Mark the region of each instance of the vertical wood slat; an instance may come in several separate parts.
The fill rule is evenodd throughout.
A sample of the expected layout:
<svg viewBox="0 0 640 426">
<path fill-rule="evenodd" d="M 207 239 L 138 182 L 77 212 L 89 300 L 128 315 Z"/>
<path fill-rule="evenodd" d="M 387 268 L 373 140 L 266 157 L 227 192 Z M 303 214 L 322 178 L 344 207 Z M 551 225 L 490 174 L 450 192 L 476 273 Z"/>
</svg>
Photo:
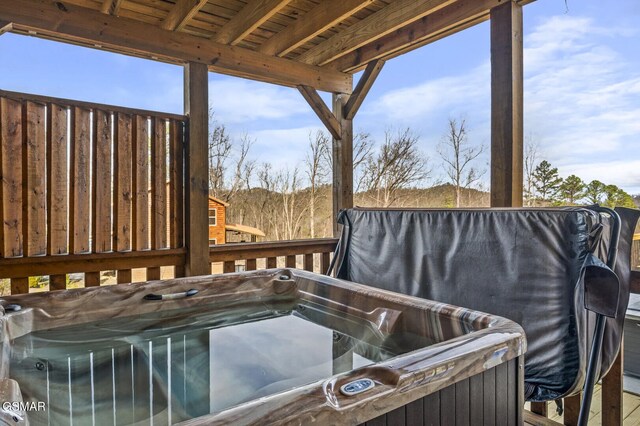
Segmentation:
<svg viewBox="0 0 640 426">
<path fill-rule="evenodd" d="M 286 257 L 285 264 L 287 268 L 295 268 L 296 266 L 296 255 L 287 255 Z"/>
<path fill-rule="evenodd" d="M 70 196 L 70 251 L 74 253 L 86 253 L 90 251 L 89 243 L 90 239 L 90 179 L 89 175 L 90 167 L 90 133 L 91 125 L 90 110 L 78 107 L 72 108 L 71 129 L 71 166 L 72 174 Z"/>
<path fill-rule="evenodd" d="M 183 148 L 184 130 L 183 123 L 172 119 L 170 122 L 169 165 L 170 163 L 169 176 L 170 181 L 169 188 L 169 195 L 170 211 L 169 215 L 170 231 L 170 240 L 169 244 L 171 248 L 184 247 L 184 162 Z M 174 273 L 175 277 L 180 277 L 184 276 L 184 265 L 175 266 Z"/>
<path fill-rule="evenodd" d="M 577 426 L 578 422 L 580 407 L 582 399 L 582 393 L 572 396 L 564 398 L 564 414 L 563 418 L 565 426 Z"/>
<path fill-rule="evenodd" d="M 65 107 L 51 103 L 47 105 L 47 143 L 46 152 L 47 207 L 47 255 L 56 255 L 68 253 L 68 173 L 67 162 L 68 154 L 67 117 L 68 113 Z M 66 290 L 66 275 L 50 275 L 49 287 L 50 291 Z"/>
<path fill-rule="evenodd" d="M 513 363 L 502 363 L 495 367 L 495 379 L 496 423 L 495 421 L 496 426 L 509 426 L 508 409 L 508 400 L 503 394 L 505 389 L 508 389 L 508 367 Z"/>
<path fill-rule="evenodd" d="M 46 110 L 45 105 L 28 101 L 24 111 L 26 118 L 22 126 L 26 126 L 25 137 L 23 169 L 23 200 L 27 202 L 23 204 L 24 209 L 23 216 L 24 220 L 23 234 L 25 242 L 26 256 L 34 256 L 45 255 L 47 247 L 46 238 L 46 180 L 43 172 L 46 168 L 46 130 L 45 126 L 46 116 Z"/>
<path fill-rule="evenodd" d="M 624 351 L 624 338 L 618 355 L 607 375 L 602 378 L 602 426 L 608 426 L 621 425 L 623 421 L 623 373 Z"/>
<path fill-rule="evenodd" d="M 23 129 L 21 124 L 22 120 L 22 103 L 6 98 L 1 98 L 0 103 L 0 150 L 2 177 L 0 196 L 2 204 L 2 240 L 3 245 L 1 253 L 2 257 L 17 257 L 23 255 L 22 212 L 23 195 L 22 190 L 22 147 Z M 21 283 L 16 282 L 16 290 L 20 287 Z"/>
<path fill-rule="evenodd" d="M 248 271 L 255 271 L 257 268 L 257 263 L 256 259 L 248 259 L 246 260 L 245 269 Z"/>
<path fill-rule="evenodd" d="M 166 216 L 168 211 L 167 206 L 166 164 L 167 156 L 167 146 L 166 141 L 167 133 L 165 120 L 157 117 L 152 119 L 151 124 L 152 128 L 151 147 L 151 198 L 150 202 L 151 238 L 151 249 L 161 249 L 167 247 L 167 225 Z M 161 274 L 159 266 L 152 268 L 147 268 L 147 280 L 160 279 Z"/>
<path fill-rule="evenodd" d="M 456 426 L 469 426 L 475 424 L 476 420 L 474 418 L 471 424 L 472 419 L 470 417 L 470 383 L 468 378 L 455 384 L 455 422 Z"/>
<path fill-rule="evenodd" d="M 494 369 L 488 370 L 484 372 L 484 376 L 483 391 L 485 396 L 484 401 L 483 420 L 483 424 L 487 426 L 495 426 L 496 422 L 496 404 L 495 400 L 496 390 L 496 384 L 495 367 Z"/>
<path fill-rule="evenodd" d="M 109 252 L 112 248 L 112 195 L 111 191 L 112 183 L 112 159 L 111 114 L 100 110 L 94 110 L 93 153 L 93 177 L 92 182 L 93 194 L 92 212 L 93 224 L 92 231 L 94 252 Z"/>
<path fill-rule="evenodd" d="M 134 119 L 133 144 L 133 226 L 133 250 L 145 250 L 150 248 L 149 243 L 149 137 L 148 118 L 136 115 Z"/>
<path fill-rule="evenodd" d="M 313 272 L 314 268 L 314 255 L 312 254 L 305 254 L 303 257 L 303 268 L 304 270 Z"/>
<path fill-rule="evenodd" d="M 438 392 L 426 396 L 423 400 L 423 408 L 425 417 L 424 426 L 436 425 L 440 424 L 440 393 Z"/>
<path fill-rule="evenodd" d="M 455 385 L 447 387 L 439 392 L 440 394 L 440 425 L 445 426 L 454 426 L 456 423 L 456 418 L 457 414 L 456 409 L 456 402 Z"/>
<path fill-rule="evenodd" d="M 68 181 L 68 175 L 67 160 L 68 156 L 67 117 L 67 111 L 65 107 L 54 104 L 49 104 L 47 110 L 47 201 L 48 209 L 47 213 L 48 247 L 47 254 L 54 255 L 68 253 Z M 51 279 L 59 285 L 63 281 Z M 53 281 L 50 285 L 54 286 Z"/>
<path fill-rule="evenodd" d="M 223 273 L 231 273 L 235 272 L 235 261 L 227 261 L 223 262 Z"/>
<path fill-rule="evenodd" d="M 266 261 L 266 265 L 267 269 L 272 269 L 277 268 L 277 258 L 275 257 L 268 257 Z"/>
<path fill-rule="evenodd" d="M 114 218 L 113 245 L 114 251 L 126 251 L 131 250 L 132 202 L 132 119 L 129 115 L 119 113 L 115 114 L 114 137 Z M 131 282 L 131 269 L 117 271 L 117 283 L 123 283 Z"/>
<path fill-rule="evenodd" d="M 66 288 L 66 275 L 62 274 L 60 275 L 52 275 L 50 276 L 49 287 L 50 291 L 61 290 L 65 290 Z"/>
<path fill-rule="evenodd" d="M 328 253 L 321 253 L 321 274 L 327 274 L 327 273 L 329 269 L 331 259 L 330 258 L 330 253 L 326 252 Z"/>
<path fill-rule="evenodd" d="M 28 276 L 24 278 L 12 278 L 10 281 L 11 293 L 12 295 L 19 294 L 24 294 L 29 293 L 29 281 Z"/>
</svg>

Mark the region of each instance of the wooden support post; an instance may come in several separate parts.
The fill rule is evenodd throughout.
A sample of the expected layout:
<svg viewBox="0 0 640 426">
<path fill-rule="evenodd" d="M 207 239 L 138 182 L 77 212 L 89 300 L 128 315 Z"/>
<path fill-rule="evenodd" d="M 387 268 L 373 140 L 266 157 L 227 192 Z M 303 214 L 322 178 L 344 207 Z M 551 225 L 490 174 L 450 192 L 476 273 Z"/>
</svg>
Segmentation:
<svg viewBox="0 0 640 426">
<path fill-rule="evenodd" d="M 190 276 L 211 274 L 210 269 L 208 247 L 208 212 L 207 208 L 208 190 L 208 72 L 206 64 L 191 62 L 184 66 L 184 77 L 185 115 L 189 116 L 187 145 L 186 150 L 186 180 L 185 199 L 186 219 L 185 234 L 187 253 L 185 275 Z"/>
<path fill-rule="evenodd" d="M 623 352 L 624 340 L 621 344 L 620 351 L 610 370 L 602 381 L 602 426 L 621 426 L 623 423 Z"/>
<path fill-rule="evenodd" d="M 569 426 L 577 426 L 582 398 L 582 394 L 581 392 L 576 395 L 564 398 L 564 425 Z"/>
<path fill-rule="evenodd" d="M 340 124 L 341 134 L 341 138 L 333 138 L 333 146 L 332 150 L 333 164 L 333 206 L 334 228 L 334 235 L 339 237 L 339 231 L 337 221 L 337 215 L 340 210 L 353 207 L 353 120 L 346 119 L 344 109 L 348 99 L 347 95 L 337 94 L 333 94 L 333 112 Z"/>
<path fill-rule="evenodd" d="M 523 29 L 522 6 L 513 1 L 509 1 L 491 9 L 491 88 L 492 96 L 491 175 L 491 207 L 522 206 L 523 188 L 523 50 L 522 33 Z"/>
</svg>

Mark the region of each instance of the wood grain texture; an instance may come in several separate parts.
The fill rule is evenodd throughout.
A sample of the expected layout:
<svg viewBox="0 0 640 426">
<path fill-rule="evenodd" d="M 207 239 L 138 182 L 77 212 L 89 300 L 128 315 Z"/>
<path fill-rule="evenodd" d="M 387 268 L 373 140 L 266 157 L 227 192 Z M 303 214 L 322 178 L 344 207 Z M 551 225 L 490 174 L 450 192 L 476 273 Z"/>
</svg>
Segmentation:
<svg viewBox="0 0 640 426">
<path fill-rule="evenodd" d="M 207 65 L 211 71 L 293 87 L 302 84 L 327 92 L 350 93 L 352 82 L 351 75 L 304 64 L 291 60 L 271 56 L 235 46 L 229 46 L 213 42 L 207 39 L 180 32 L 169 31 L 150 24 L 123 17 L 116 17 L 69 3 L 60 8 L 48 0 L 5 0 L 0 3 L 0 15 L 5 20 L 12 23 L 15 30 L 24 32 L 35 31 L 36 35 L 94 47 L 98 44 L 102 48 L 132 55 L 181 64 L 192 62 Z"/>
<path fill-rule="evenodd" d="M 454 0 L 398 0 L 389 4 L 379 11 L 339 32 L 327 40 L 308 50 L 295 59 L 298 61 L 321 66 L 364 45 L 371 43 L 377 39 L 438 10 L 454 2 Z"/>
<path fill-rule="evenodd" d="M 68 154 L 67 127 L 67 109 L 63 106 L 49 102 L 47 110 L 47 200 L 48 209 L 47 213 L 48 247 L 47 254 L 54 255 L 68 253 L 68 177 L 67 158 Z"/>
<path fill-rule="evenodd" d="M 348 98 L 344 95 L 333 94 L 333 113 L 335 117 L 339 118 L 341 129 L 341 137 L 333 139 L 332 149 L 333 165 L 333 200 L 334 236 L 339 236 L 338 226 L 336 221 L 340 210 L 353 207 L 353 121 L 345 119 L 345 113 L 344 109 Z"/>
<path fill-rule="evenodd" d="M 132 143 L 132 118 L 128 115 L 116 113 L 115 139 L 114 144 L 115 149 L 114 158 L 114 217 L 113 246 L 115 251 L 124 251 L 131 250 L 132 196 L 132 164 L 133 160 Z"/>
<path fill-rule="evenodd" d="M 208 74 L 206 65 L 195 63 L 190 63 L 184 67 L 184 91 L 185 113 L 189 116 L 188 127 L 188 137 L 185 157 L 186 163 L 185 216 L 185 236 L 187 251 L 186 275 L 190 276 L 210 274 L 208 235 L 208 110 Z"/>
<path fill-rule="evenodd" d="M 90 249 L 90 236 L 91 232 L 90 223 L 90 192 L 91 138 L 91 112 L 87 109 L 76 107 L 72 109 L 71 124 L 71 152 L 70 159 L 72 178 L 70 182 L 70 245 L 72 253 L 88 253 Z"/>
<path fill-rule="evenodd" d="M 151 247 L 154 249 L 162 249 L 167 247 L 167 213 L 168 209 L 167 200 L 167 124 L 166 120 L 156 118 L 151 122 L 154 127 L 153 137 L 151 143 L 151 209 Z"/>
<path fill-rule="evenodd" d="M 334 60 L 326 65 L 330 68 L 343 71 L 354 72 L 359 70 L 375 59 L 392 57 L 398 54 L 423 45 L 467 28 L 469 23 L 475 24 L 488 20 L 490 9 L 501 4 L 502 0 L 457 0 L 456 2 L 441 9 L 378 39 L 374 42 L 363 46 L 348 54 Z"/>
<path fill-rule="evenodd" d="M 522 5 L 510 1 L 491 9 L 491 112 L 492 116 L 491 145 L 491 207 L 522 207 L 523 193 L 523 35 Z"/>
<path fill-rule="evenodd" d="M 170 230 L 169 228 L 170 247 L 175 248 L 184 247 L 184 140 L 184 125 L 182 121 L 171 120 L 170 125 L 169 166 L 169 197 L 170 209 L 169 218 Z"/>
<path fill-rule="evenodd" d="M 251 0 L 216 33 L 213 40 L 222 44 L 236 45 L 262 24 L 268 20 L 282 8 L 288 4 L 292 0 Z"/>
<path fill-rule="evenodd" d="M 93 221 L 92 228 L 93 252 L 109 252 L 112 248 L 112 233 L 113 229 L 112 214 L 112 182 L 113 178 L 112 171 L 112 126 L 111 113 L 100 110 L 94 110 L 93 154 L 92 205 L 92 217 Z"/>
<path fill-rule="evenodd" d="M 618 355 L 607 375 L 602 378 L 602 426 L 618 426 L 622 424 L 623 418 L 623 380 L 624 346 L 624 341 L 623 341 Z"/>
<path fill-rule="evenodd" d="M 3 247 L 1 255 L 5 258 L 23 256 L 23 213 L 22 166 L 23 160 L 22 147 L 23 143 L 22 108 L 22 103 L 8 98 L 0 98 L 0 169 L 2 173 L 0 200 L 2 204 L 1 219 Z M 22 284 L 17 283 L 16 289 Z"/>
<path fill-rule="evenodd" d="M 355 13 L 373 3 L 373 0 L 324 0 L 317 5 L 303 16 L 297 19 L 285 29 L 277 33 L 264 42 L 259 49 L 262 53 L 269 55 L 284 56 L 318 35 L 329 29 Z"/>
<path fill-rule="evenodd" d="M 196 15 L 199 11 L 207 2 L 207 0 L 177 0 L 170 12 L 162 23 L 161 28 L 171 31 L 182 30 L 187 24 L 191 18 Z"/>
<path fill-rule="evenodd" d="M 149 121 L 147 117 L 135 116 L 134 119 L 133 158 L 133 185 L 132 189 L 133 193 L 133 200 L 132 204 L 133 212 L 132 216 L 133 220 L 132 226 L 133 232 L 133 246 L 135 250 L 145 250 L 150 248 L 149 205 L 149 174 L 150 144 Z"/>
<path fill-rule="evenodd" d="M 24 228 L 23 233 L 26 242 L 25 247 L 27 256 L 34 256 L 45 255 L 47 248 L 46 225 L 46 174 L 42 172 L 46 169 L 46 119 L 45 104 L 27 102 L 25 111 L 26 115 L 26 137 L 24 149 L 23 186 L 24 192 L 22 199 L 27 202 L 23 205 Z"/>
<path fill-rule="evenodd" d="M 382 60 L 377 59 L 368 64 L 355 89 L 351 96 L 349 98 L 345 106 L 343 113 L 346 120 L 353 120 L 356 115 L 382 69 L 385 62 Z"/>
<path fill-rule="evenodd" d="M 341 124 L 337 117 L 327 106 L 315 89 L 308 86 L 298 86 L 298 90 L 327 129 L 335 139 L 339 139 L 342 137 Z"/>
</svg>

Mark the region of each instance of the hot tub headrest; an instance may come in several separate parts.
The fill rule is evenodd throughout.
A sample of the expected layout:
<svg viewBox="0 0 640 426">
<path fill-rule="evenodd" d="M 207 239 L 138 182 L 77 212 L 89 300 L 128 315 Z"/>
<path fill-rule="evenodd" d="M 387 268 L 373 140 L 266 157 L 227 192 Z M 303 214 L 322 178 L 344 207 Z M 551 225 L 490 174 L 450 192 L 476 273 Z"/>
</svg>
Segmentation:
<svg viewBox="0 0 640 426">
<path fill-rule="evenodd" d="M 606 216 L 587 208 L 570 207 L 553 209 L 399 210 L 352 209 L 341 212 L 338 220 L 344 227 L 334 260 L 336 277 L 393 291 L 461 306 L 502 316 L 522 324 L 527 336 L 528 350 L 525 360 L 525 379 L 530 390 L 529 399 L 538 401 L 554 399 L 574 392 L 582 386 L 586 367 L 592 314 L 585 307 L 611 317 L 607 321 L 601 371 L 606 372 L 615 358 L 620 344 L 622 321 L 628 300 L 628 275 L 616 267 L 617 276 L 597 256 L 607 250 L 610 222 Z M 619 262 L 628 269 L 629 257 L 626 228 L 635 227 L 638 211 L 622 211 L 623 233 Z"/>
</svg>

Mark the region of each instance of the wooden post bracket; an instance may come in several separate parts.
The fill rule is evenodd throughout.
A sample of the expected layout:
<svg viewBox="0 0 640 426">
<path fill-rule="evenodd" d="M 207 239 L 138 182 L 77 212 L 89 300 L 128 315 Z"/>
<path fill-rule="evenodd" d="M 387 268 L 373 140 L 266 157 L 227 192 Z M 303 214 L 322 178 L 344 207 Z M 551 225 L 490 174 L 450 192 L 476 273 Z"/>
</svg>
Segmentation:
<svg viewBox="0 0 640 426">
<path fill-rule="evenodd" d="M 370 62 L 367 66 L 354 91 L 349 97 L 342 111 L 343 117 L 340 119 L 347 120 L 353 120 L 382 69 L 384 65 L 385 61 L 381 59 L 377 59 Z M 340 121 L 328 107 L 314 88 L 300 84 L 297 88 L 327 129 L 335 139 L 341 139 L 342 131 Z"/>
</svg>

